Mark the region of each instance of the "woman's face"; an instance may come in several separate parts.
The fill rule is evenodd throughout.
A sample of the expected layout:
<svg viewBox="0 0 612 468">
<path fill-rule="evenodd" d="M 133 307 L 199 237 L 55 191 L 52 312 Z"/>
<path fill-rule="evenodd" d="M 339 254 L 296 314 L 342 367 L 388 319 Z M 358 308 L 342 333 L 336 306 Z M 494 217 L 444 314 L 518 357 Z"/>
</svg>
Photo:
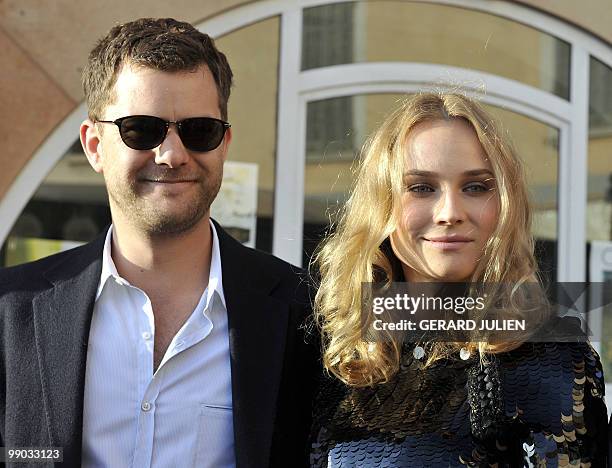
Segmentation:
<svg viewBox="0 0 612 468">
<path fill-rule="evenodd" d="M 406 279 L 410 281 L 468 281 L 475 269 L 485 246 L 498 221 L 499 205 L 492 168 L 475 132 L 469 123 L 459 118 L 448 121 L 441 120 L 420 123 L 412 129 L 406 143 L 406 160 L 400 224 L 397 231 L 392 234 L 391 239 L 394 252 L 402 262 Z M 406 259 L 415 258 L 411 251 L 416 253 L 416 263 L 425 271 L 418 271 L 408 265 Z"/>
</svg>

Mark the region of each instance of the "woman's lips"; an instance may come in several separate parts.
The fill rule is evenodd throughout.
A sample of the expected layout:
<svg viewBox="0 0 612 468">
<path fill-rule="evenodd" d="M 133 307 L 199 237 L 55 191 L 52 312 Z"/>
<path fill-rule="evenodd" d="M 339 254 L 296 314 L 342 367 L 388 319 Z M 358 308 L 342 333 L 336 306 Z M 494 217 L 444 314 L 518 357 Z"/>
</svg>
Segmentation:
<svg viewBox="0 0 612 468">
<path fill-rule="evenodd" d="M 449 236 L 447 237 L 435 237 L 423 238 L 433 247 L 442 250 L 449 250 L 447 251 L 459 250 L 474 240 L 465 237 L 459 236 Z"/>
</svg>

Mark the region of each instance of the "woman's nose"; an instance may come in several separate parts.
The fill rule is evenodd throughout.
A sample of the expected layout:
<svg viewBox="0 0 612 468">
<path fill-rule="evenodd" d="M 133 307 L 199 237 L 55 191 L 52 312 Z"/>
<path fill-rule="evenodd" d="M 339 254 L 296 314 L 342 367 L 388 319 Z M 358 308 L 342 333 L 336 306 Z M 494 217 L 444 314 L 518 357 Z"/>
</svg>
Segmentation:
<svg viewBox="0 0 612 468">
<path fill-rule="evenodd" d="M 456 193 L 452 191 L 443 192 L 435 208 L 434 219 L 437 224 L 453 225 L 464 222 L 466 218 L 465 207 L 460 193 Z"/>
</svg>

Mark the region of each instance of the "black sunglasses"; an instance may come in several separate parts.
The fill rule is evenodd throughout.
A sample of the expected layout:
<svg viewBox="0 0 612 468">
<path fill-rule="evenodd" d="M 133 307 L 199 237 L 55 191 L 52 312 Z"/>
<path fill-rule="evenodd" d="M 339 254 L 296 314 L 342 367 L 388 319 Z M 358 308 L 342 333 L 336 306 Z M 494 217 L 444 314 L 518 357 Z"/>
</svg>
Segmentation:
<svg viewBox="0 0 612 468">
<path fill-rule="evenodd" d="M 199 117 L 189 118 L 178 121 L 167 121 L 159 117 L 143 115 L 121 117 L 113 121 L 98 120 L 97 123 L 105 123 L 117 125 L 122 141 L 129 147 L 136 150 L 150 150 L 160 145 L 166 137 L 170 124 L 175 124 L 180 138 L 186 149 L 198 152 L 206 152 L 217 148 L 221 143 L 227 129 L 231 127 L 229 123 L 215 118 L 207 117 Z"/>
</svg>

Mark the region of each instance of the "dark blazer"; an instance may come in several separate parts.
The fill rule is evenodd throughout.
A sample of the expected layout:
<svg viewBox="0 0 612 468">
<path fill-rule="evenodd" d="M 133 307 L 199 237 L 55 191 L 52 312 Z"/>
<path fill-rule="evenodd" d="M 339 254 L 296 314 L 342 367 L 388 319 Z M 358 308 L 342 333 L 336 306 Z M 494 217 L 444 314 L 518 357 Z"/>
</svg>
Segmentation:
<svg viewBox="0 0 612 468">
<path fill-rule="evenodd" d="M 10 447 L 63 447 L 64 466 L 80 466 L 81 457 L 84 387 L 87 349 L 95 295 L 100 277 L 104 234 L 89 244 L 30 263 L 0 270 L 0 445 Z M 235 451 L 237 467 L 307 466 L 307 438 L 310 427 L 312 394 L 320 366 L 316 334 L 306 332 L 304 324 L 311 315 L 309 287 L 302 271 L 271 255 L 244 247 L 216 224 L 220 246 L 224 292 L 227 304 L 232 384 Z"/>
<path fill-rule="evenodd" d="M 609 421 L 608 430 L 608 468 L 612 468 L 612 414 Z"/>
</svg>

